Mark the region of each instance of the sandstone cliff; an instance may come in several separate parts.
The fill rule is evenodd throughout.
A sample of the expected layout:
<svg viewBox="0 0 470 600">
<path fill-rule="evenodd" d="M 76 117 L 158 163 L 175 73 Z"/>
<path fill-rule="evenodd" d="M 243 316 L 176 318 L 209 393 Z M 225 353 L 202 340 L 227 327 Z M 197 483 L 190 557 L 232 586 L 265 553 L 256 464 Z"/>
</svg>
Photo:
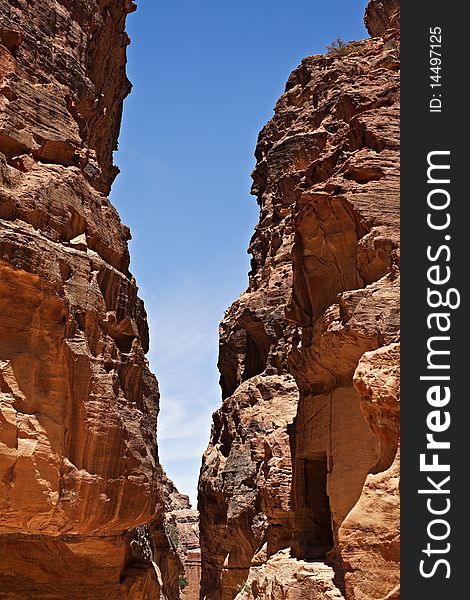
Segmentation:
<svg viewBox="0 0 470 600">
<path fill-rule="evenodd" d="M 68 599 L 101 598 L 158 598 L 161 580 L 148 524 L 162 513 L 163 504 L 156 444 L 158 386 L 147 365 L 148 331 L 145 311 L 129 268 L 128 233 L 106 196 L 117 171 L 111 158 L 117 142 L 123 100 L 131 88 L 125 74 L 127 36 L 124 30 L 126 14 L 136 9 L 131 0 L 37 0 L 12 0 L 0 4 L 0 597 Z"/>
<path fill-rule="evenodd" d="M 352 43 L 325 56 L 307 57 L 291 75 L 272 119 L 258 136 L 253 191 L 260 207 L 260 219 L 250 245 L 252 264 L 247 291 L 230 307 L 220 327 L 219 364 L 223 402 L 213 419 L 210 443 L 203 459 L 199 487 L 203 599 L 255 598 L 259 599 L 302 598 L 392 599 L 398 597 L 399 572 L 398 491 L 399 265 L 399 2 L 370 0 L 365 22 L 373 38 Z"/>
</svg>

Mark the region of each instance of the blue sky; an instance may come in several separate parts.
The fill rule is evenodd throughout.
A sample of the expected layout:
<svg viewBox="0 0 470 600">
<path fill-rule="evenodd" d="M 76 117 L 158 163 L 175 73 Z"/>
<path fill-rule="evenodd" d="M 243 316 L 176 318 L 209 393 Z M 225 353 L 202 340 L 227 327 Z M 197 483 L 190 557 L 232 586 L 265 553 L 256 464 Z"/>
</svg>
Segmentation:
<svg viewBox="0 0 470 600">
<path fill-rule="evenodd" d="M 131 269 L 137 280 L 148 311 L 151 337 L 150 363 L 160 382 L 161 404 L 158 431 L 160 460 L 181 492 L 189 494 L 194 504 L 201 457 L 209 438 L 212 412 L 220 405 L 217 368 L 218 324 L 228 306 L 246 288 L 249 259 L 246 249 L 258 216 L 256 200 L 249 195 L 257 134 L 271 116 L 276 101 L 282 93 L 288 76 L 305 56 L 325 52 L 325 46 L 339 36 L 346 41 L 367 37 L 362 21 L 366 0 L 290 0 L 239 0 L 235 2 L 180 0 L 138 0 L 138 11 L 128 16 L 127 29 L 132 41 L 128 51 L 128 75 L 135 88 L 125 103 L 119 147 L 114 160 L 121 170 L 110 196 L 124 223 L 131 227 Z"/>
</svg>

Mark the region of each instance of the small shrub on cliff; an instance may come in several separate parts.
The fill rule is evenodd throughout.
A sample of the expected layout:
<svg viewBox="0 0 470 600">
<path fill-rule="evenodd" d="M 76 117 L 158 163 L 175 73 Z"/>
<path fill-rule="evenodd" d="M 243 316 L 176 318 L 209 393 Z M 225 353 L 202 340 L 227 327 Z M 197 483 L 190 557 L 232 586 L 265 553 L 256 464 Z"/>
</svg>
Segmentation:
<svg viewBox="0 0 470 600">
<path fill-rule="evenodd" d="M 166 523 L 164 527 L 165 532 L 167 537 L 174 546 L 176 548 L 178 548 L 179 544 L 179 536 L 177 528 L 174 524 L 170 523 Z"/>
<path fill-rule="evenodd" d="M 394 39 L 389 39 L 391 40 L 387 40 L 384 44 L 384 49 L 388 51 L 392 51 L 399 52 L 400 50 L 400 43 L 399 41 Z"/>
<path fill-rule="evenodd" d="M 250 592 L 251 590 L 251 584 L 246 581 L 245 582 L 237 587 L 237 593 L 241 593 Z"/>
<path fill-rule="evenodd" d="M 179 586 L 182 590 L 189 585 L 189 583 L 188 579 L 184 576 L 180 577 L 179 578 Z"/>
<path fill-rule="evenodd" d="M 344 41 L 339 37 L 338 37 L 330 44 L 326 46 L 328 54 L 333 55 L 337 55 L 341 56 L 349 54 L 348 43 Z"/>
</svg>

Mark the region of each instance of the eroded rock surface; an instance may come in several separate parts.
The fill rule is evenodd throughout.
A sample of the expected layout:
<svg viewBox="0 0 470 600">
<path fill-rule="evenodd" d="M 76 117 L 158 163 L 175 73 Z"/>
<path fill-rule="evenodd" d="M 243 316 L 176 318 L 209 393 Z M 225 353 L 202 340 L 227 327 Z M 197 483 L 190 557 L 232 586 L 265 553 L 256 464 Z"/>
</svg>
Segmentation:
<svg viewBox="0 0 470 600">
<path fill-rule="evenodd" d="M 209 598 L 233 598 L 246 580 L 251 564 L 263 564 L 268 556 L 289 545 L 291 516 L 289 506 L 291 471 L 288 426 L 293 420 L 298 398 L 297 390 L 291 376 L 285 375 L 256 376 L 241 384 L 233 395 L 225 400 L 221 409 L 215 413 L 210 445 L 204 456 L 199 491 L 202 561 L 202 594 Z"/>
<path fill-rule="evenodd" d="M 219 363 L 223 404 L 214 415 L 210 443 L 203 460 L 199 488 L 199 508 L 201 516 L 202 597 L 212 600 L 239 598 L 339 598 L 373 600 L 399 597 L 398 432 L 399 296 L 399 4 L 394 0 L 380 2 L 370 1 L 365 21 L 373 38 L 349 44 L 346 48 L 305 59 L 290 77 L 272 120 L 262 130 L 257 144 L 253 191 L 260 207 L 260 219 L 249 248 L 253 258 L 248 289 L 229 309 L 220 327 Z"/>
<path fill-rule="evenodd" d="M 315 562 L 299 560 L 292 558 L 288 549 L 280 551 L 272 556 L 263 565 L 251 567 L 247 581 L 241 586 L 236 600 L 309 600 L 313 599 L 338 600 L 344 600 L 335 583 L 335 573 L 333 568 L 322 562 Z"/>
<path fill-rule="evenodd" d="M 106 197 L 117 171 L 111 159 L 116 146 L 123 100 L 131 88 L 125 74 L 127 36 L 124 29 L 126 15 L 136 8 L 130 0 L 37 1 L 13 0 L 0 5 L 0 555 L 0 598 L 157 598 L 161 586 L 148 524 L 162 512 L 161 472 L 156 451 L 157 383 L 147 366 L 148 330 L 145 311 L 129 268 L 128 232 Z"/>
</svg>

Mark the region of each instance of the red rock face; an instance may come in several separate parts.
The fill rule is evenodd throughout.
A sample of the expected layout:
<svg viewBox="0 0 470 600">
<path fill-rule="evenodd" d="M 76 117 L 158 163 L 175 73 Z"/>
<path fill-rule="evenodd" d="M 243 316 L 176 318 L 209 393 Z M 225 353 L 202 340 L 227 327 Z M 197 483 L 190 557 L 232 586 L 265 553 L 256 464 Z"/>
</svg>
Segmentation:
<svg viewBox="0 0 470 600">
<path fill-rule="evenodd" d="M 367 29 L 371 36 L 382 36 L 387 30 L 392 29 L 399 30 L 400 8 L 399 0 L 370 0 L 367 7 L 364 22 Z"/>
<path fill-rule="evenodd" d="M 148 330 L 145 311 L 129 269 L 127 241 L 131 237 L 106 197 L 117 170 L 111 161 L 118 137 L 122 102 L 131 88 L 125 74 L 127 36 L 124 32 L 125 15 L 135 8 L 131 1 L 12 0 L 0 6 L 0 555 L 0 587 L 12 598 L 154 598 L 159 589 L 157 573 L 152 563 L 152 544 L 146 525 L 164 508 L 158 483 L 161 477 L 156 448 L 157 383 L 147 366 Z"/>
<path fill-rule="evenodd" d="M 214 416 L 210 444 L 204 456 L 199 489 L 202 560 L 202 597 L 209 599 L 347 598 L 359 600 L 397 598 L 399 581 L 398 426 L 399 332 L 399 74 L 398 3 L 371 1 L 365 19 L 374 38 L 354 43 L 325 55 L 306 58 L 291 75 L 271 121 L 263 128 L 258 140 L 253 190 L 260 206 L 260 220 L 250 246 L 253 257 L 249 288 L 231 307 L 221 325 L 219 365 L 224 402 Z"/>
</svg>

